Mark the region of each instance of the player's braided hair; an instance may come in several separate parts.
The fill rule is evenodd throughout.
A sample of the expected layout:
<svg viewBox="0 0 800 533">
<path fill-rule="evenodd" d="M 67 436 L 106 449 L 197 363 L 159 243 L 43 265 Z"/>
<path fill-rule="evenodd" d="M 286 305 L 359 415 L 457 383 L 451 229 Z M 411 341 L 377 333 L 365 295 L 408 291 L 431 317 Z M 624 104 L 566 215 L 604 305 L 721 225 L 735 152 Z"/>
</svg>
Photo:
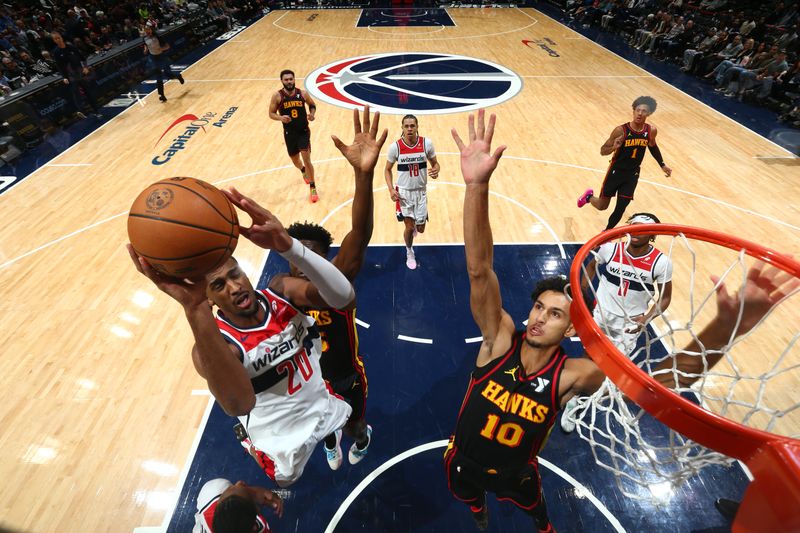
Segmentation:
<svg viewBox="0 0 800 533">
<path fill-rule="evenodd" d="M 331 234 L 323 227 L 317 224 L 306 221 L 302 223 L 296 222 L 290 225 L 287 230 L 290 236 L 301 241 L 308 240 L 320 244 L 324 253 L 326 256 L 333 241 Z"/>
<path fill-rule="evenodd" d="M 236 495 L 231 495 L 218 503 L 214 515 L 212 524 L 212 528 L 215 533 L 234 533 L 251 532 L 255 523 L 258 510 L 256 506 L 252 501 Z"/>
<path fill-rule="evenodd" d="M 408 114 L 402 117 L 401 124 L 407 119 L 413 119 L 418 126 L 418 120 L 416 116 L 412 114 Z"/>
<path fill-rule="evenodd" d="M 657 107 L 657 103 L 655 99 L 649 96 L 641 96 L 634 100 L 631 108 L 635 109 L 640 105 L 646 105 L 649 109 L 650 114 L 654 113 Z"/>
</svg>

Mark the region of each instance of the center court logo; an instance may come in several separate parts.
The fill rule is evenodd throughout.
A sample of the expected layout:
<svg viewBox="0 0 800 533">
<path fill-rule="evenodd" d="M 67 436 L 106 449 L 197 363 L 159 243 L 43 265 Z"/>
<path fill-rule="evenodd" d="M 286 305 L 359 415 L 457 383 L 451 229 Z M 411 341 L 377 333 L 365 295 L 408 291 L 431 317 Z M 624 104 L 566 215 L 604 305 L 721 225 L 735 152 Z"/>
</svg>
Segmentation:
<svg viewBox="0 0 800 533">
<path fill-rule="evenodd" d="M 200 117 L 193 114 L 186 114 L 173 121 L 166 129 L 155 143 L 155 147 L 159 145 L 164 137 L 174 128 L 180 124 L 187 123 L 184 127 L 183 132 L 173 139 L 169 147 L 160 154 L 154 157 L 151 161 L 153 165 L 162 165 L 168 162 L 179 153 L 186 148 L 187 143 L 191 140 L 196 133 L 201 130 L 206 132 L 206 126 L 210 124 L 214 127 L 223 127 L 232 117 L 239 107 L 230 107 L 225 113 L 220 116 L 215 112 L 208 112 Z"/>
<path fill-rule="evenodd" d="M 400 114 L 411 112 L 422 114 L 437 114 L 462 112 L 499 104 L 514 97 L 522 88 L 521 78 L 514 72 L 500 65 L 483 60 L 465 56 L 436 53 L 412 52 L 400 53 L 374 54 L 341 60 L 316 69 L 305 79 L 305 86 L 314 98 L 345 108 L 360 108 L 367 104 L 383 113 Z"/>
</svg>

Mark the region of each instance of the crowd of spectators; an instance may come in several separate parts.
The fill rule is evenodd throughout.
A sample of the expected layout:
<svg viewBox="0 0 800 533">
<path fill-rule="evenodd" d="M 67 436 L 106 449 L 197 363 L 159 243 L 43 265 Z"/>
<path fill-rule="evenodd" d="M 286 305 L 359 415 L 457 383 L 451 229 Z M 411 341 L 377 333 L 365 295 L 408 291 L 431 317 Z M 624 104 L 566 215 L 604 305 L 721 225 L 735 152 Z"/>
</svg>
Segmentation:
<svg viewBox="0 0 800 533">
<path fill-rule="evenodd" d="M 675 63 L 684 72 L 695 76 L 724 96 L 769 107 L 779 113 L 779 119 L 800 128 L 800 15 L 797 2 L 737 0 L 571 0 L 567 4 L 567 14 L 573 23 L 586 27 L 594 25 L 624 37 L 631 47 L 658 60 Z"/>
<path fill-rule="evenodd" d="M 84 61 L 93 55 L 105 53 L 114 47 L 131 41 L 142 40 L 147 25 L 158 28 L 184 20 L 188 17 L 199 13 L 215 21 L 222 33 L 238 23 L 251 20 L 267 6 L 267 0 L 150 0 L 139 2 L 131 0 L 83 0 L 78 3 L 64 0 L 44 0 L 30 1 L 18 0 L 0 6 L 0 96 L 39 79 L 55 74 L 67 75 L 68 65 L 60 64 L 54 53 L 56 46 L 52 33 L 60 34 L 66 42 L 78 50 Z"/>
</svg>

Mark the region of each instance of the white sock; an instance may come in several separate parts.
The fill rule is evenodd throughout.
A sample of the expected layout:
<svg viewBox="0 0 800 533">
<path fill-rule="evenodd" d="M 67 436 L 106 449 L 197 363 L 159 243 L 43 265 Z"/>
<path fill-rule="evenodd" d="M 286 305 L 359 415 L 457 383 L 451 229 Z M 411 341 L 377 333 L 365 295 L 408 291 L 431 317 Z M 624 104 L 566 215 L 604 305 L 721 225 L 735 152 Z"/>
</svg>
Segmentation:
<svg viewBox="0 0 800 533">
<path fill-rule="evenodd" d="M 407 247 L 407 255 L 414 255 L 414 252 L 412 247 Z"/>
</svg>

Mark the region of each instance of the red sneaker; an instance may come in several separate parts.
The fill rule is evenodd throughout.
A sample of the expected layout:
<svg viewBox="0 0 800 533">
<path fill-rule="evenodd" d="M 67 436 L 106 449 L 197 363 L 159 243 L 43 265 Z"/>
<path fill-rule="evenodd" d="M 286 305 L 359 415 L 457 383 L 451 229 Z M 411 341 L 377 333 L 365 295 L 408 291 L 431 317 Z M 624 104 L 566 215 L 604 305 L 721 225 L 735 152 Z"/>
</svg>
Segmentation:
<svg viewBox="0 0 800 533">
<path fill-rule="evenodd" d="M 310 191 L 310 203 L 314 203 L 318 202 L 319 198 L 319 197 L 317 193 L 316 188 L 311 188 Z"/>
</svg>

